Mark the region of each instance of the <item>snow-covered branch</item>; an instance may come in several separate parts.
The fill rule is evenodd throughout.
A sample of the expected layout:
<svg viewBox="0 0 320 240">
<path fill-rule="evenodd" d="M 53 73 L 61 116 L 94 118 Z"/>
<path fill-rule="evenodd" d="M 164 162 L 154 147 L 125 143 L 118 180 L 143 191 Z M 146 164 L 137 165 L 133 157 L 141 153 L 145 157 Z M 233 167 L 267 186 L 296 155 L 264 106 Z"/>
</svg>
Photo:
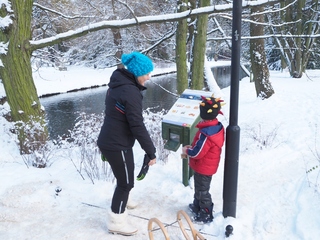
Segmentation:
<svg viewBox="0 0 320 240">
<path fill-rule="evenodd" d="M 86 3 L 92 8 L 96 11 L 100 13 L 102 15 L 103 15 L 102 11 L 98 8 L 100 7 L 97 7 L 93 4 L 91 0 L 90 1 L 86 0 L 85 0 L 85 4 Z"/>
<path fill-rule="evenodd" d="M 172 37 L 173 37 L 176 32 L 176 29 L 173 30 L 169 33 L 167 34 L 157 41 L 151 46 L 147 49 L 142 52 L 144 53 L 148 52 L 166 40 Z"/>
<path fill-rule="evenodd" d="M 225 32 L 220 25 L 216 18 L 213 18 L 213 19 L 219 30 L 223 36 L 224 39 L 229 48 L 231 49 L 231 41 L 228 41 L 227 36 L 226 38 L 227 34 L 226 36 Z"/>
<path fill-rule="evenodd" d="M 243 18 L 242 17 L 242 22 L 253 23 L 257 25 L 269 26 L 278 27 L 282 27 L 286 25 L 292 25 L 297 23 L 303 20 L 300 19 L 296 21 L 290 22 L 285 22 L 280 24 L 276 24 L 269 22 L 271 23 L 267 23 L 252 21 L 251 19 Z M 220 17 L 228 20 L 232 20 L 232 15 L 230 14 L 223 13 L 221 14 L 212 14 L 211 17 Z M 254 14 L 256 15 L 260 15 L 260 13 L 258 14 Z"/>
<path fill-rule="evenodd" d="M 80 15 L 70 16 L 64 15 L 64 14 L 54 10 L 41 5 L 37 3 L 33 3 L 33 6 L 35 6 L 45 11 L 47 11 L 55 14 L 67 19 L 71 19 L 84 18 L 92 18 L 95 16 L 86 16 Z"/>
<path fill-rule="evenodd" d="M 256 36 L 242 36 L 241 39 L 255 39 L 268 38 L 272 37 L 281 38 L 319 38 L 320 36 L 320 34 L 310 35 L 293 35 L 287 34 L 289 35 L 277 34 L 268 34 L 270 35 Z M 232 39 L 231 35 L 230 37 L 217 37 L 207 38 L 208 41 L 227 40 L 231 40 Z"/>
<path fill-rule="evenodd" d="M 131 7 L 130 7 L 125 3 L 119 0 L 115 0 L 126 7 L 131 13 L 138 23 L 138 20 L 134 13 L 134 12 Z"/>
<path fill-rule="evenodd" d="M 297 23 L 303 21 L 300 19 L 296 21 L 290 22 L 284 22 L 280 24 L 269 23 L 265 23 L 253 21 L 249 19 L 242 19 L 243 22 L 254 23 L 256 25 L 268 26 L 271 27 L 269 26 L 276 27 L 284 27 L 282 26 L 297 24 Z"/>
<path fill-rule="evenodd" d="M 58 43 L 63 41 L 73 39 L 87 34 L 91 32 L 98 31 L 103 29 L 122 28 L 132 27 L 132 26 L 151 23 L 172 22 L 198 15 L 205 14 L 209 14 L 223 12 L 232 10 L 232 3 L 228 4 L 224 4 L 205 7 L 200 8 L 186 11 L 178 13 L 166 14 L 151 16 L 138 17 L 131 19 L 115 20 L 103 21 L 95 23 L 90 24 L 86 26 L 73 30 L 68 31 L 64 33 L 57 34 L 56 36 L 46 38 L 39 40 L 34 41 L 30 41 L 30 46 L 32 50 L 38 49 Z M 243 8 L 247 7 L 260 5 L 271 4 L 278 2 L 278 0 L 261 0 L 259 1 L 247 1 L 243 2 Z"/>
<path fill-rule="evenodd" d="M 252 16 L 259 15 L 263 14 L 264 15 L 272 13 L 280 12 L 285 10 L 289 8 L 289 7 L 294 5 L 297 1 L 298 0 L 295 0 L 293 1 L 287 5 L 282 8 L 278 8 L 275 10 L 271 10 L 269 9 L 265 11 L 254 13 L 249 14 Z"/>
</svg>

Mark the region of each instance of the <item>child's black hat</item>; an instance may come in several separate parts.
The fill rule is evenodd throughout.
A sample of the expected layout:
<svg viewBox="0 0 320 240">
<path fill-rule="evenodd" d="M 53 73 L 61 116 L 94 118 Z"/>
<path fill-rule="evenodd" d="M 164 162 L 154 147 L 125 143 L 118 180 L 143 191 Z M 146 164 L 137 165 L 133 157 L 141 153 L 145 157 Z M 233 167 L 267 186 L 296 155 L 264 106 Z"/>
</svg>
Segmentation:
<svg viewBox="0 0 320 240">
<path fill-rule="evenodd" d="M 216 118 L 218 114 L 224 114 L 220 111 L 222 103 L 220 103 L 224 101 L 219 98 L 214 98 L 212 94 L 212 97 L 207 97 L 201 96 L 202 100 L 202 101 L 200 104 L 200 117 L 205 120 L 212 120 Z"/>
</svg>

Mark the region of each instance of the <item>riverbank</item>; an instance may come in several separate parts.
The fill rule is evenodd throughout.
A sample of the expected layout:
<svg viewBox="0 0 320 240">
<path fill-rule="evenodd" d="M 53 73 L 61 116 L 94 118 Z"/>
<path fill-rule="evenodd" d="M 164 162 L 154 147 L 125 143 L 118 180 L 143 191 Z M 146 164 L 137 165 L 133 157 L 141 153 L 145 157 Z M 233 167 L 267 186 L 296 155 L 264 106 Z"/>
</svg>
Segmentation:
<svg viewBox="0 0 320 240">
<path fill-rule="evenodd" d="M 39 98 L 48 97 L 64 93 L 75 92 L 92 88 L 102 87 L 108 84 L 111 74 L 117 68 L 115 67 L 103 69 L 97 69 L 80 66 L 68 66 L 64 72 L 55 67 L 43 67 L 33 70 L 33 77 Z M 159 63 L 155 64 L 155 68 L 151 75 L 154 77 L 163 76 L 161 75 L 171 74 L 176 72 L 176 67 L 175 63 Z M 206 62 L 206 66 L 212 68 L 230 67 L 231 63 L 230 61 L 212 61 Z M 0 83 L 0 104 L 5 103 L 6 96 L 3 84 Z M 243 74 L 249 76 L 249 73 L 243 65 Z"/>
<path fill-rule="evenodd" d="M 116 68 L 97 69 L 82 67 L 84 66 L 68 66 L 67 71 L 61 71 L 57 68 L 53 67 L 43 67 L 33 71 L 33 78 L 36 86 L 37 92 L 39 97 L 46 97 L 56 95 L 63 93 L 72 92 L 93 88 L 104 86 L 108 84 L 110 77 L 112 73 Z M 175 73 L 175 64 L 163 64 L 158 66 L 156 64 L 154 71 L 152 72 L 152 76 L 157 76 L 169 73 Z M 0 99 L 2 99 L 6 96 L 3 84 L 0 84 Z"/>
</svg>

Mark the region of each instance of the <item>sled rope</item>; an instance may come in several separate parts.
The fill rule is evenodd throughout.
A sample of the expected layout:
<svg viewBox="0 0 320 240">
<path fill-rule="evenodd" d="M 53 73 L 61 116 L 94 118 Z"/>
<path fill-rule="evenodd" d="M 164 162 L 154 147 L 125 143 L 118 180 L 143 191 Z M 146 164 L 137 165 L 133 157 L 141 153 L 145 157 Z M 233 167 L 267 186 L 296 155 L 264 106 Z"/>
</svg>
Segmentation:
<svg viewBox="0 0 320 240">
<path fill-rule="evenodd" d="M 150 79 L 149 81 L 153 83 L 154 84 L 159 87 L 166 92 L 178 98 L 180 96 L 168 90 L 159 84 Z"/>
<path fill-rule="evenodd" d="M 149 221 L 151 219 L 143 217 L 137 215 L 131 214 L 130 213 L 127 215 L 134 217 Z M 165 227 L 170 226 L 176 227 L 174 226 L 173 225 L 178 222 L 178 220 L 175 221 L 171 223 L 163 223 Z"/>
<path fill-rule="evenodd" d="M 159 220 L 156 218 L 151 218 L 151 219 L 129 213 L 128 215 L 134 217 L 142 219 L 148 221 L 148 231 L 150 239 L 150 240 L 154 240 L 153 236 L 153 232 L 156 231 L 161 230 L 165 237 L 166 237 L 165 240 L 169 240 L 170 239 L 167 232 L 165 228 L 170 227 L 179 228 L 182 232 L 186 240 L 191 240 L 188 235 L 187 231 L 191 232 L 192 236 L 193 236 L 192 240 L 205 240 L 205 239 L 201 234 L 210 236 L 214 236 L 214 235 L 200 231 L 197 231 L 193 226 L 192 222 L 187 214 L 187 213 L 182 210 L 181 210 L 177 212 L 177 220 L 171 223 L 163 223 Z M 87 206 L 103 209 L 107 208 L 103 207 L 89 203 L 81 202 L 83 204 Z M 189 226 L 189 228 L 185 228 L 183 225 L 181 216 L 183 216 L 187 222 Z M 157 224 L 159 226 L 156 228 L 152 228 L 153 223 Z M 179 223 L 179 227 L 173 225 L 177 223 L 178 222 Z M 150 236 L 151 233 L 151 238 Z"/>
</svg>

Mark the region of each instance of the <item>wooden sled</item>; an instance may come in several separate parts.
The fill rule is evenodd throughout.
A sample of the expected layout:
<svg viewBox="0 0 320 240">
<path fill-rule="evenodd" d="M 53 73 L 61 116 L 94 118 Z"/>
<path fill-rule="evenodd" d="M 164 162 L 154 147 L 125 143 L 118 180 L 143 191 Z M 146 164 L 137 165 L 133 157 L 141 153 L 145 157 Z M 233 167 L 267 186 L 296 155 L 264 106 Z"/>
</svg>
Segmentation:
<svg viewBox="0 0 320 240">
<path fill-rule="evenodd" d="M 192 236 L 192 240 L 206 240 L 194 227 L 192 222 L 189 216 L 182 210 L 181 210 L 177 212 L 177 221 L 182 232 L 186 240 L 191 240 L 191 239 L 186 230 L 184 226 L 183 227 L 182 217 L 185 219 L 189 226 L 189 230 L 191 231 Z M 170 238 L 166 229 L 163 223 L 156 218 L 151 218 L 148 223 L 148 232 L 149 238 L 150 240 L 154 240 L 153 233 L 153 223 L 158 225 L 158 226 L 161 230 L 165 238 L 163 239 L 168 240 L 170 240 Z"/>
</svg>

